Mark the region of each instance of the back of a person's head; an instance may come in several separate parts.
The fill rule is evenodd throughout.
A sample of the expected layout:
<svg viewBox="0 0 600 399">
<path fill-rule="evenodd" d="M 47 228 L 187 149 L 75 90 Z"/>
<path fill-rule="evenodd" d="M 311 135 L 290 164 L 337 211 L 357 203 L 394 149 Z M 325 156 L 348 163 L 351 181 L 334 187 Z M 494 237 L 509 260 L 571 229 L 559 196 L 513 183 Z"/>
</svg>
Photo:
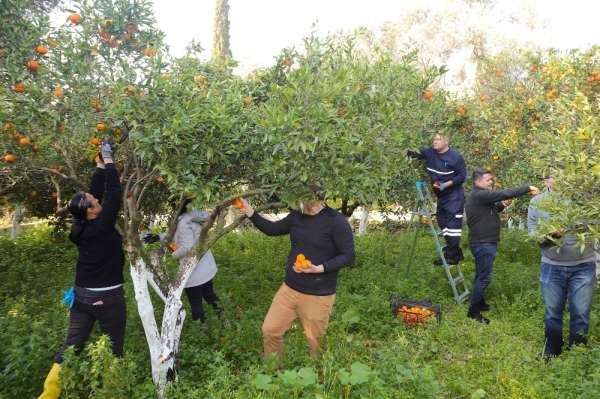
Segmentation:
<svg viewBox="0 0 600 399">
<path fill-rule="evenodd" d="M 86 218 L 87 214 L 87 210 L 90 206 L 89 202 L 84 192 L 78 192 L 72 196 L 67 206 L 68 211 L 72 215 L 73 219 L 73 223 L 71 227 L 71 231 L 69 237 L 74 244 L 79 244 L 84 229 L 84 225 Z"/>
</svg>

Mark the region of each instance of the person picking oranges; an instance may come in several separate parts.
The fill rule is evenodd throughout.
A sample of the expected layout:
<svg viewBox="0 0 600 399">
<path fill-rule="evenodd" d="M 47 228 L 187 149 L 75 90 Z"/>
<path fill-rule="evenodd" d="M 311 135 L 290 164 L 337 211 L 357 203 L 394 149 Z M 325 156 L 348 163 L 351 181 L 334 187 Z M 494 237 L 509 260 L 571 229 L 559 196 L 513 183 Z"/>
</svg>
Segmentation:
<svg viewBox="0 0 600 399">
<path fill-rule="evenodd" d="M 355 257 L 354 241 L 349 223 L 342 214 L 328 207 L 316 193 L 316 189 L 310 189 L 313 198 L 319 198 L 301 202 L 299 210 L 293 210 L 281 220 L 271 221 L 258 214 L 245 199 L 241 198 L 241 210 L 261 232 L 271 236 L 290 234 L 291 248 L 287 258 L 285 270 L 285 280 L 275 295 L 262 327 L 264 346 L 264 358 L 276 354 L 281 361 L 283 353 L 283 336 L 297 318 L 301 320 L 310 349 L 310 355 L 315 358 L 320 350 L 320 340 L 326 331 L 335 299 L 338 273 L 340 269 L 351 264 Z"/>
</svg>

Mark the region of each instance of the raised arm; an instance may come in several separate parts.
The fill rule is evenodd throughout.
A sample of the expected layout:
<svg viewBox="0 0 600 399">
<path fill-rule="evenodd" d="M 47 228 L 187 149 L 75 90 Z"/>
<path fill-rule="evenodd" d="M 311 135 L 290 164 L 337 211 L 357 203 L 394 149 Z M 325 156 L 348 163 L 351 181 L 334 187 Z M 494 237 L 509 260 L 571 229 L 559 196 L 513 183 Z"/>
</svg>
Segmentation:
<svg viewBox="0 0 600 399">
<path fill-rule="evenodd" d="M 452 180 L 454 186 L 457 186 L 462 184 L 465 182 L 467 174 L 466 164 L 464 159 L 461 155 L 456 165 L 455 168 L 456 177 L 455 175 L 451 180 Z"/>
<path fill-rule="evenodd" d="M 504 200 L 516 197 L 527 194 L 530 190 L 530 186 L 526 185 L 518 187 L 502 190 L 482 190 L 478 192 L 478 199 L 481 203 L 492 204 Z"/>
<path fill-rule="evenodd" d="M 271 236 L 275 236 L 289 234 L 290 230 L 291 213 L 282 219 L 277 221 L 271 221 L 266 219 L 257 213 L 255 211 L 250 218 L 253 224 L 262 232 L 267 235 Z"/>
<path fill-rule="evenodd" d="M 105 172 L 106 174 L 106 186 L 105 197 L 102 206 L 102 210 L 99 216 L 100 223 L 102 228 L 107 229 L 113 228 L 116 222 L 117 216 L 120 209 L 121 201 L 121 184 L 120 186 L 118 171 L 113 163 L 107 163 Z"/>
<path fill-rule="evenodd" d="M 105 187 L 105 168 L 102 163 L 102 167 L 99 163 L 92 176 L 89 192 L 92 195 L 101 203 L 103 198 Z"/>
</svg>

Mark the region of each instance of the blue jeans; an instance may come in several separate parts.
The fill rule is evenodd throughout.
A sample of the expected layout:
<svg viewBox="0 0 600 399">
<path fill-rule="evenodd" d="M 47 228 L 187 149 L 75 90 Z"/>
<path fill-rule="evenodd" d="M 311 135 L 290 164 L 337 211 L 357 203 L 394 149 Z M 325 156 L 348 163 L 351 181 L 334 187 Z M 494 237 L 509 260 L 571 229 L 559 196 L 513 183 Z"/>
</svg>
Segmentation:
<svg viewBox="0 0 600 399">
<path fill-rule="evenodd" d="M 480 306 L 484 299 L 484 291 L 489 285 L 492 278 L 493 264 L 497 251 L 497 243 L 470 243 L 470 249 L 475 259 L 476 272 L 471 299 L 471 311 L 476 312 L 480 312 Z"/>
<path fill-rule="evenodd" d="M 596 284 L 596 266 L 594 262 L 583 263 L 575 266 L 561 266 L 553 265 L 541 262 L 540 280 L 542 293 L 545 304 L 545 345 L 544 356 L 556 356 L 560 354 L 563 343 L 563 313 L 567 300 L 569 305 L 570 320 L 569 331 L 569 345 L 586 343 L 586 338 L 589 328 L 589 317 Z"/>
</svg>

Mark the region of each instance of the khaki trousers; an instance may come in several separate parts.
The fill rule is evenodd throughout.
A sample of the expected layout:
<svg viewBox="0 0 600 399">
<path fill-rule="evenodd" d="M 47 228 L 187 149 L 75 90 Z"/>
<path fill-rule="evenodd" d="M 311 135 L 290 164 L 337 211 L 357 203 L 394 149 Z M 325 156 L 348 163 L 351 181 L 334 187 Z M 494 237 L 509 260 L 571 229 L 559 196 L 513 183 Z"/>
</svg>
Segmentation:
<svg viewBox="0 0 600 399">
<path fill-rule="evenodd" d="M 310 348 L 310 354 L 313 358 L 320 352 L 320 339 L 326 331 L 336 295 L 320 296 L 304 294 L 292 289 L 283 283 L 275 295 L 269 310 L 263 323 L 262 329 L 264 344 L 264 358 L 275 352 L 281 360 L 283 353 L 283 337 L 285 333 L 291 326 L 294 320 L 299 318 L 303 326 L 304 332 Z"/>
</svg>

